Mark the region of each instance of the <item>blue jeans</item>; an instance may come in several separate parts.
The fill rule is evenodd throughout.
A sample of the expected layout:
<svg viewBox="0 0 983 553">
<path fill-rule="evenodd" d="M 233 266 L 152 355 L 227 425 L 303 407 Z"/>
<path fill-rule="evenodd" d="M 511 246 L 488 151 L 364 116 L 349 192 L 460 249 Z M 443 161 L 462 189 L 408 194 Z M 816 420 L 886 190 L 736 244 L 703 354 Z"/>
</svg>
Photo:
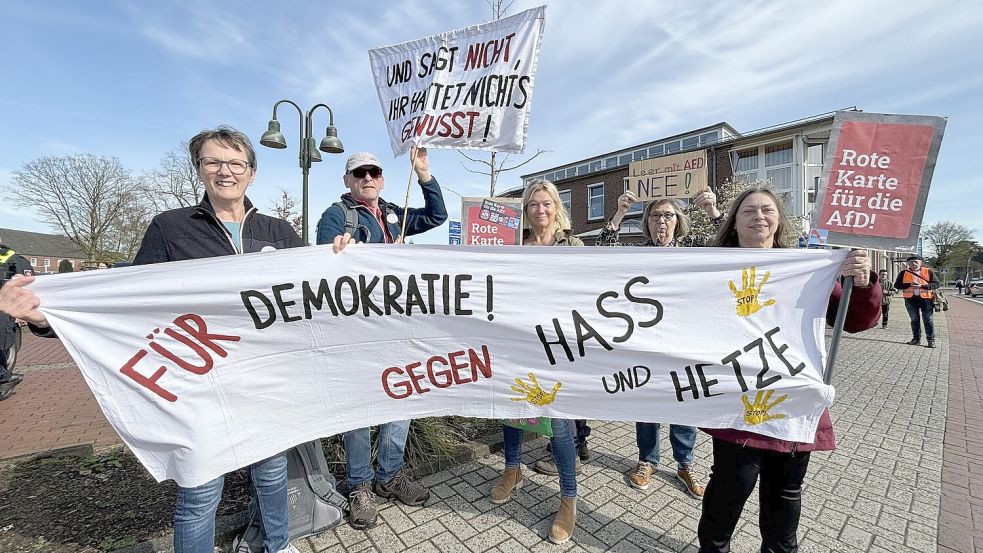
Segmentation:
<svg viewBox="0 0 983 553">
<path fill-rule="evenodd" d="M 561 497 L 577 497 L 576 468 L 576 433 L 574 421 L 564 419 L 551 419 L 553 436 L 550 440 L 553 458 L 559 473 L 559 477 Z M 523 430 L 505 425 L 503 425 L 505 468 L 518 468 L 520 465 Z"/>
<path fill-rule="evenodd" d="M 670 424 L 669 437 L 674 456 L 679 468 L 689 467 L 693 462 L 693 451 L 696 443 L 697 431 L 696 427 Z M 652 423 L 636 422 L 636 439 L 639 450 L 639 460 L 648 462 L 655 466 L 659 464 L 660 443 L 659 439 L 660 429 L 660 423 Z"/>
<path fill-rule="evenodd" d="M 215 519 L 217 507 L 221 498 L 224 482 L 224 475 L 205 484 L 192 488 L 178 487 L 174 519 L 174 536 L 173 541 L 175 553 L 213 553 L 215 538 Z M 289 545 L 288 528 L 287 466 L 286 455 L 282 453 L 250 466 L 250 473 L 261 515 L 264 544 L 267 552 L 278 552 Z"/>
<path fill-rule="evenodd" d="M 917 297 L 913 298 L 906 298 L 904 301 L 910 320 L 913 338 L 921 339 L 921 329 L 920 318 L 924 323 L 926 338 L 932 340 L 934 339 L 934 324 L 933 320 L 934 308 L 932 300 Z"/>
<path fill-rule="evenodd" d="M 378 449 L 377 454 L 377 469 L 373 475 L 371 460 L 372 449 L 370 427 L 349 431 L 344 434 L 344 442 L 347 464 L 347 477 L 349 486 L 353 487 L 358 484 L 372 481 L 374 476 L 376 482 L 383 483 L 388 482 L 399 472 L 403 465 L 404 451 L 410 424 L 409 420 L 392 422 L 380 425 L 377 438 Z"/>
</svg>

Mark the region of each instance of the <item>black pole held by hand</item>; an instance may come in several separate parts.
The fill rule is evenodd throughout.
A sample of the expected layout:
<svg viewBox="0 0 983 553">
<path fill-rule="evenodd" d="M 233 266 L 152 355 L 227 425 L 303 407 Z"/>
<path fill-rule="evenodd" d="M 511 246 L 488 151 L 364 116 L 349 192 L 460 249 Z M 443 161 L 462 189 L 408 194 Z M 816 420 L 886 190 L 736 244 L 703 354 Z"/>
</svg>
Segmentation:
<svg viewBox="0 0 983 553">
<path fill-rule="evenodd" d="M 854 283 L 854 276 L 848 276 L 844 278 L 842 286 L 842 291 L 833 328 L 832 338 L 826 365 L 824 372 L 824 384 L 831 385 L 834 365 L 840 337 L 845 323 L 846 315 Z"/>
</svg>

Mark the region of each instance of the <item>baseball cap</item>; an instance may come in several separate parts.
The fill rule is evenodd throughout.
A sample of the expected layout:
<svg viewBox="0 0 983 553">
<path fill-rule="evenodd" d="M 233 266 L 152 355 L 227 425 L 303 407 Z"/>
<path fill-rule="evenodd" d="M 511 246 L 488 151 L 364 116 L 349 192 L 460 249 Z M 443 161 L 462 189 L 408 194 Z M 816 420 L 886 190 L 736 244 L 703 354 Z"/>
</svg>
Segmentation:
<svg viewBox="0 0 983 553">
<path fill-rule="evenodd" d="M 363 166 L 370 165 L 382 168 L 382 166 L 378 159 L 372 154 L 368 152 L 356 152 L 349 157 L 346 164 L 346 173 L 350 172 L 354 169 Z"/>
<path fill-rule="evenodd" d="M 906 261 L 919 260 L 923 260 L 922 256 L 915 254 L 911 254 L 913 255 L 909 255 L 906 259 Z"/>
</svg>

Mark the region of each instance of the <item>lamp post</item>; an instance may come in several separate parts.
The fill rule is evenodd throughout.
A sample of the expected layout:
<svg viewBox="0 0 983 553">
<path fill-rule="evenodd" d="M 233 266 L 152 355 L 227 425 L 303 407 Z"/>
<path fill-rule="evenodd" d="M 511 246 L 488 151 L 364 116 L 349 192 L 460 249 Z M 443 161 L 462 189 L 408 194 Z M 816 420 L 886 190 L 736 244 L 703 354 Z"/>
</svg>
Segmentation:
<svg viewBox="0 0 983 553">
<path fill-rule="evenodd" d="M 344 148 L 337 136 L 337 131 L 333 123 L 333 113 L 330 107 L 322 103 L 316 104 L 308 110 L 305 117 L 303 110 L 294 102 L 286 99 L 282 99 L 274 104 L 272 118 L 268 124 L 268 130 L 261 136 L 260 145 L 276 149 L 287 149 L 287 143 L 280 131 L 280 124 L 277 118 L 277 109 L 280 104 L 287 103 L 293 106 L 298 112 L 300 137 L 299 147 L 299 162 L 303 176 L 302 201 L 302 239 L 305 245 L 309 244 L 308 239 L 308 188 L 309 172 L 312 162 L 321 162 L 321 156 L 318 150 L 328 153 L 344 153 Z M 319 107 L 327 108 L 329 115 L 329 124 L 325 132 L 325 136 L 321 141 L 319 147 L 315 147 L 313 135 L 312 114 Z"/>
</svg>

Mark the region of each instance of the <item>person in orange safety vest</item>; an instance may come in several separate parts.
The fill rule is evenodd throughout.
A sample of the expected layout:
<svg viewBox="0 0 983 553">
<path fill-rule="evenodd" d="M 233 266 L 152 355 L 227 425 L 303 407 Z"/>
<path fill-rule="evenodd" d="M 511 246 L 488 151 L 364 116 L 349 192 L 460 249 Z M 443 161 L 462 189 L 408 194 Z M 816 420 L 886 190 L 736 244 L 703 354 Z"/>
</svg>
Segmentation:
<svg viewBox="0 0 983 553">
<path fill-rule="evenodd" d="M 922 257 L 914 254 L 907 258 L 907 267 L 896 278 L 895 287 L 902 292 L 906 309 L 910 318 L 912 333 L 912 338 L 907 344 L 912 345 L 921 345 L 921 328 L 923 320 L 928 348 L 935 348 L 933 314 L 933 301 L 935 294 L 934 290 L 939 287 L 939 282 L 934 272 L 929 268 L 924 266 Z"/>
</svg>

